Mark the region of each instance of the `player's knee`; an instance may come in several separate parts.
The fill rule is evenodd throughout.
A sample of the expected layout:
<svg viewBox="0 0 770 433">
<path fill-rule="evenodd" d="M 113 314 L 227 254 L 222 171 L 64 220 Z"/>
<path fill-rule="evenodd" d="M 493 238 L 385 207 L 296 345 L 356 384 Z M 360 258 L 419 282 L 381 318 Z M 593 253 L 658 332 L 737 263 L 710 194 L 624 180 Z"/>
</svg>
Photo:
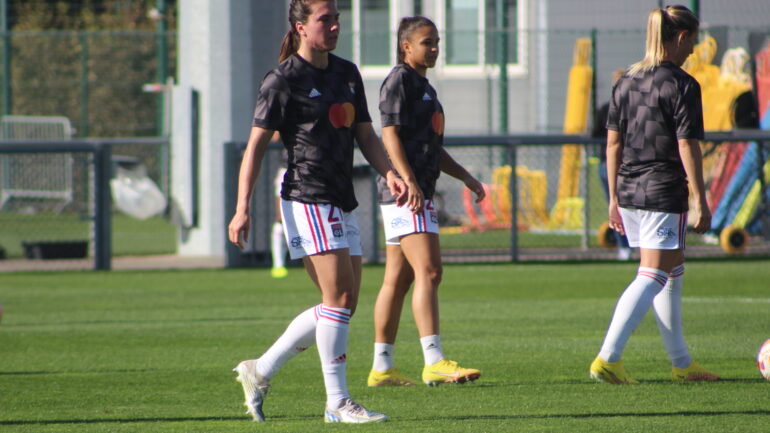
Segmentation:
<svg viewBox="0 0 770 433">
<path fill-rule="evenodd" d="M 441 283 L 443 271 L 443 266 L 439 263 L 440 264 L 432 264 L 428 266 L 425 270 L 425 274 L 435 288 Z"/>
</svg>

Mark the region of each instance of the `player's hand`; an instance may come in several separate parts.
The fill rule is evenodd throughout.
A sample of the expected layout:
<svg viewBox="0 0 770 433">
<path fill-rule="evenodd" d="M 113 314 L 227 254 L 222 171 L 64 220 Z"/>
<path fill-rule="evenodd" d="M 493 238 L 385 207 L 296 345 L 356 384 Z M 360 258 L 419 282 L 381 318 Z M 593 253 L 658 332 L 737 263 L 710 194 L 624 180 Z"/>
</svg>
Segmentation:
<svg viewBox="0 0 770 433">
<path fill-rule="evenodd" d="M 625 235 L 625 231 L 622 220 L 616 200 L 611 200 L 609 206 L 609 227 L 622 235 Z"/>
<path fill-rule="evenodd" d="M 705 200 L 696 201 L 693 211 L 694 215 L 694 220 L 695 222 L 693 227 L 695 232 L 701 234 L 707 232 L 711 227 L 711 220 L 712 216 L 709 209 L 708 205 Z"/>
<path fill-rule="evenodd" d="M 391 194 L 396 198 L 396 204 L 402 207 L 407 200 L 408 188 L 402 179 L 397 176 L 393 170 L 389 170 L 386 175 L 386 182 Z"/>
<path fill-rule="evenodd" d="M 248 212 L 236 212 L 231 221 L 228 227 L 228 236 L 230 241 L 241 249 L 245 248 L 244 247 L 242 239 L 248 239 L 250 220 Z"/>
<path fill-rule="evenodd" d="M 416 181 L 410 180 L 405 182 L 408 189 L 406 204 L 409 210 L 416 214 L 422 212 L 425 203 L 424 199 L 424 195 Z"/>
<path fill-rule="evenodd" d="M 483 184 L 474 177 L 470 176 L 465 182 L 466 187 L 472 191 L 476 196 L 475 202 L 478 203 L 482 201 L 486 197 L 486 192 Z"/>
</svg>

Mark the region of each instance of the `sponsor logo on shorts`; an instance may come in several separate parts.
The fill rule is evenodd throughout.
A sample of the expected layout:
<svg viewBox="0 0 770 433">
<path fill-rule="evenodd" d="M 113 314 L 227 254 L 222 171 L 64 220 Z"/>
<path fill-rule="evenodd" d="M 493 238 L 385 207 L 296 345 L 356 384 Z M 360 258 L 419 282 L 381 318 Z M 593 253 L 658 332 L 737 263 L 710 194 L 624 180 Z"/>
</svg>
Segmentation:
<svg viewBox="0 0 770 433">
<path fill-rule="evenodd" d="M 409 221 L 406 219 L 401 217 L 397 217 L 393 219 L 392 219 L 390 223 L 392 228 L 396 229 L 399 228 L 405 227 L 409 225 Z"/>
<path fill-rule="evenodd" d="M 437 214 L 436 212 L 430 212 L 430 219 L 432 223 L 436 224 L 438 223 L 438 219 Z"/>
<path fill-rule="evenodd" d="M 343 237 L 344 235 L 344 231 L 342 225 L 342 224 L 337 223 L 339 224 L 333 224 L 331 225 L 332 231 L 334 237 Z"/>
<path fill-rule="evenodd" d="M 292 238 L 290 243 L 293 248 L 301 248 L 304 246 L 310 245 L 311 241 L 302 237 L 303 236 L 297 236 L 293 238 Z"/>
<path fill-rule="evenodd" d="M 669 239 L 674 237 L 676 235 L 673 229 L 672 229 L 668 227 L 662 227 L 664 228 L 659 228 L 656 233 L 659 238 Z"/>
</svg>

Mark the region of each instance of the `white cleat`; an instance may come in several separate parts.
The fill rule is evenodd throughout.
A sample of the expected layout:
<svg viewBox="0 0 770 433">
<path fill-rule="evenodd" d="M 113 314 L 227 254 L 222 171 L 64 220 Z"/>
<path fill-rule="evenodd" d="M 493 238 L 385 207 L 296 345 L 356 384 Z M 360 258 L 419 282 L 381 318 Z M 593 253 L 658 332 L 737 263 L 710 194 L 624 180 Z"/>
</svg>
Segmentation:
<svg viewBox="0 0 770 433">
<path fill-rule="evenodd" d="M 388 419 L 385 414 L 370 411 L 361 405 L 348 398 L 343 406 L 338 409 L 334 410 L 327 407 L 325 411 L 325 423 L 359 423 L 382 422 Z"/>
<path fill-rule="evenodd" d="M 238 373 L 236 380 L 241 383 L 244 392 L 245 400 L 244 404 L 247 408 L 246 413 L 252 416 L 254 422 L 264 422 L 265 418 L 262 409 L 264 400 L 269 388 L 269 381 L 256 372 L 256 360 L 247 360 L 241 362 L 232 370 Z"/>
</svg>

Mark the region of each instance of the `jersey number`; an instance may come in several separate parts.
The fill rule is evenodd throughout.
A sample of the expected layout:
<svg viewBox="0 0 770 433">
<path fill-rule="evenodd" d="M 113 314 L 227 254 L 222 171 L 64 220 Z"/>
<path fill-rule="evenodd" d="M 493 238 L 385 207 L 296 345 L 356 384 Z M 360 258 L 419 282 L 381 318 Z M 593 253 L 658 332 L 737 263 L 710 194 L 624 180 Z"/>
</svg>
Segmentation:
<svg viewBox="0 0 770 433">
<path fill-rule="evenodd" d="M 339 222 L 342 215 L 341 213 L 342 211 L 334 206 L 330 206 L 330 209 L 328 217 L 328 222 L 331 223 Z M 337 212 L 338 217 L 337 215 L 335 218 L 335 209 Z"/>
</svg>

